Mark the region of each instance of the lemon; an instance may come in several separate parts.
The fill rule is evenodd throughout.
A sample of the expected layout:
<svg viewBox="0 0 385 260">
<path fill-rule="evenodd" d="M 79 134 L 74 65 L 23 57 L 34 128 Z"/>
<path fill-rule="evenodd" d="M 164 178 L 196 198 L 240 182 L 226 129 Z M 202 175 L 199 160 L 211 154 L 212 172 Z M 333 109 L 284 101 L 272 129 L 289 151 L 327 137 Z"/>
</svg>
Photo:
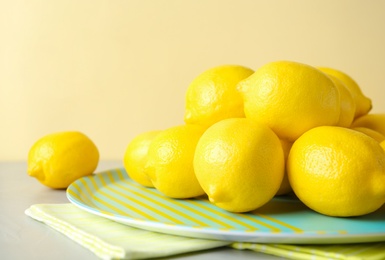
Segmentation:
<svg viewBox="0 0 385 260">
<path fill-rule="evenodd" d="M 245 118 L 233 118 L 220 121 L 209 127 L 200 139 L 196 148 L 194 159 L 194 167 L 196 176 L 203 189 L 208 196 L 211 202 L 221 208 L 233 212 L 247 212 L 256 209 L 265 204 L 272 199 L 280 187 L 284 173 L 284 157 L 282 147 L 279 139 L 275 133 L 266 126 Z"/>
<path fill-rule="evenodd" d="M 151 181 L 145 172 L 145 165 L 147 161 L 147 155 L 149 146 L 154 138 L 162 131 L 160 130 L 155 130 L 146 132 L 140 134 L 131 140 L 127 147 L 124 155 L 123 162 L 126 171 L 131 179 L 144 186 L 153 187 L 153 185 Z"/>
<path fill-rule="evenodd" d="M 328 74 L 328 75 L 332 75 L 341 80 L 344 84 L 350 91 L 352 95 L 356 105 L 355 118 L 359 117 L 366 114 L 370 111 L 372 107 L 372 103 L 371 99 L 365 96 L 362 91 L 360 87 L 355 80 L 345 73 L 339 70 L 333 68 L 325 67 L 319 67 L 320 70 Z"/>
<path fill-rule="evenodd" d="M 385 141 L 382 141 L 380 144 L 383 149 L 385 150 Z"/>
<path fill-rule="evenodd" d="M 245 79 L 238 84 L 238 89 L 242 94 L 244 101 L 244 109 L 246 117 L 267 125 L 282 139 L 290 141 L 296 140 L 301 134 L 314 127 L 324 125 L 337 125 L 340 115 L 340 102 L 339 91 L 332 81 L 326 74 L 311 66 L 297 62 L 287 61 L 276 61 L 264 65 L 258 69 L 249 77 Z"/>
<path fill-rule="evenodd" d="M 372 113 L 374 114 L 368 114 L 355 119 L 351 126 L 352 127 L 365 127 L 373 130 L 376 131 L 385 136 L 385 114 L 378 114 Z"/>
<path fill-rule="evenodd" d="M 195 78 L 188 87 L 185 98 L 185 108 L 184 121 L 189 124 L 197 124 L 207 126 L 226 118 L 237 117 L 244 117 L 243 105 L 243 101 L 241 96 L 236 89 L 237 83 L 251 75 L 254 71 L 244 66 L 236 65 L 222 65 L 206 70 Z"/>
<path fill-rule="evenodd" d="M 149 177 L 155 188 L 165 195 L 172 198 L 179 198 L 179 199 L 196 197 L 205 194 L 196 177 L 193 166 L 193 160 L 196 144 L 206 128 L 195 125 L 178 125 L 164 130 L 153 139 L 148 149 L 147 160 L 145 171 Z"/>
<path fill-rule="evenodd" d="M 66 132 L 61 132 L 49 134 L 41 138 L 33 144 L 29 151 L 28 158 L 28 166 L 27 171 L 30 176 L 34 177 L 46 186 L 57 189 L 63 189 L 68 187 L 72 182 L 81 177 L 92 174 L 98 165 L 99 157 L 99 152 L 92 140 L 82 133 L 77 131 L 64 131 Z"/>
<path fill-rule="evenodd" d="M 385 140 L 385 136 L 378 132 L 372 129 L 364 127 L 354 127 L 352 129 L 363 133 L 375 139 L 376 141 L 381 142 L 384 140 Z"/>
<path fill-rule="evenodd" d="M 327 75 L 331 78 L 338 90 L 340 95 L 340 115 L 339 120 L 337 124 L 338 126 L 349 127 L 352 123 L 354 119 L 355 115 L 356 108 L 356 104 L 350 91 L 341 80 L 336 77 L 332 75 Z"/>
<path fill-rule="evenodd" d="M 286 169 L 286 163 L 292 144 L 293 143 L 283 140 L 279 140 L 281 141 L 282 149 L 283 147 L 285 166 L 285 171 L 284 176 L 281 183 L 280 187 L 276 194 L 277 195 L 282 195 L 290 193 L 292 190 L 288 177 Z"/>
<path fill-rule="evenodd" d="M 295 141 L 291 149 L 288 159 L 288 174 L 290 183 L 294 192 L 301 201 L 310 208 L 322 214 L 341 217 L 358 216 L 373 212 L 382 206 L 385 202 L 385 152 L 377 141 L 367 135 L 351 129 L 335 126 L 322 126 L 311 129 Z"/>
</svg>

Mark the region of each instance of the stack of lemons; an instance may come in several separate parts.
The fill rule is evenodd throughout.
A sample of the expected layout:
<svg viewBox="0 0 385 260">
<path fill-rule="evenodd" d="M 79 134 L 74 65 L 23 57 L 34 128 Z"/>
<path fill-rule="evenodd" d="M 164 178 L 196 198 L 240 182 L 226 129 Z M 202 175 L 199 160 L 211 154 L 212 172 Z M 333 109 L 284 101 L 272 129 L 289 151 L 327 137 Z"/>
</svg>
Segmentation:
<svg viewBox="0 0 385 260">
<path fill-rule="evenodd" d="M 233 212 L 246 212 L 254 210 L 269 202 L 273 197 L 294 192 L 298 199 L 313 210 L 326 215 L 347 217 L 368 214 L 380 208 L 385 202 L 385 114 L 368 114 L 372 107 L 371 100 L 364 95 L 358 85 L 351 77 L 336 69 L 312 66 L 292 61 L 277 61 L 266 64 L 254 71 L 244 66 L 230 65 L 214 67 L 197 76 L 188 87 L 186 92 L 184 124 L 161 130 L 145 132 L 132 139 L 128 145 L 123 159 L 126 170 L 133 180 L 147 187 L 154 187 L 166 196 L 181 199 L 206 195 L 212 203 L 223 209 Z"/>
<path fill-rule="evenodd" d="M 123 158 L 124 166 L 131 179 L 142 185 L 157 189 L 166 196 L 179 199 L 207 196 L 211 202 L 223 209 L 233 212 L 248 212 L 259 208 L 276 196 L 292 193 L 308 207 L 321 214 L 343 217 L 364 215 L 375 211 L 385 203 L 385 114 L 371 114 L 372 102 L 363 93 L 355 81 L 343 72 L 332 68 L 318 67 L 291 61 L 277 61 L 263 65 L 255 71 L 243 66 L 229 65 L 214 67 L 197 76 L 188 87 L 186 92 L 184 124 L 171 127 L 167 129 L 144 132 L 133 138 L 128 145 Z M 50 188 L 66 189 L 74 180 L 93 173 L 99 161 L 99 153 L 95 144 L 84 134 L 76 131 L 54 133 L 43 137 L 32 146 L 28 155 L 28 173 Z"/>
</svg>

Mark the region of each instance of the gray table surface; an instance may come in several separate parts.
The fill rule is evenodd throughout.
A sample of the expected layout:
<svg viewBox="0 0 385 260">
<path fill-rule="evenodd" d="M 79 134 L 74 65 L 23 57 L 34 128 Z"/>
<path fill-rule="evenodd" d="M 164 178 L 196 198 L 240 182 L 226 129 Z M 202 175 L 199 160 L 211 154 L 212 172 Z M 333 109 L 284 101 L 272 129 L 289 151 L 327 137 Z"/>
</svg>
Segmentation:
<svg viewBox="0 0 385 260">
<path fill-rule="evenodd" d="M 79 245 L 60 233 L 41 223 L 25 215 L 24 212 L 30 205 L 41 203 L 68 203 L 64 190 L 56 190 L 50 189 L 42 185 L 36 180 L 28 176 L 26 172 L 27 165 L 26 162 L 0 162 L 0 259 L 4 260 L 33 259 L 54 259 L 56 260 L 67 259 L 95 260 L 99 258 L 91 252 Z M 185 254 L 166 258 L 169 259 L 186 259 L 184 260 L 207 259 L 214 260 L 219 259 L 223 260 L 230 259 L 263 259 L 272 260 L 281 258 L 247 250 L 237 250 L 224 247 L 216 249 L 193 253 Z M 115 161 L 109 161 L 107 162 L 100 162 L 97 171 L 101 171 L 121 167 L 123 163 Z"/>
</svg>

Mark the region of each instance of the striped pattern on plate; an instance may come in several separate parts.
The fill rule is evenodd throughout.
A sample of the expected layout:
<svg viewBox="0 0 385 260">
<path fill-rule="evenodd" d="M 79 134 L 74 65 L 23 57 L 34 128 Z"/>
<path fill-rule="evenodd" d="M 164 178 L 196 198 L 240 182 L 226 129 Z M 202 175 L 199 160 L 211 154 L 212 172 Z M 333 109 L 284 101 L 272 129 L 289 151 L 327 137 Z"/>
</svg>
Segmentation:
<svg viewBox="0 0 385 260">
<path fill-rule="evenodd" d="M 355 218 L 335 218 L 322 215 L 310 210 L 295 198 L 286 197 L 276 198 L 264 206 L 250 213 L 237 214 L 225 211 L 212 204 L 205 198 L 182 200 L 167 198 L 154 188 L 143 187 L 130 179 L 124 169 L 114 169 L 76 180 L 67 190 L 67 197 L 75 205 L 94 214 L 108 218 L 131 226 L 170 234 L 222 240 L 276 243 L 347 243 L 377 241 L 385 241 L 385 208 L 366 216 Z"/>
</svg>

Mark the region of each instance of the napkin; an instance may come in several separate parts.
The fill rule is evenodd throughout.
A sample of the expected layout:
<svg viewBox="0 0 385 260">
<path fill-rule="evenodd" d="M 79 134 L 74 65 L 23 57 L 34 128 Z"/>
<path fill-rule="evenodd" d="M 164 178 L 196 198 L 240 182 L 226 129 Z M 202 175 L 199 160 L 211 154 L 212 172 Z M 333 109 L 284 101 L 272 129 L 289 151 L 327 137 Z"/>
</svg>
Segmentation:
<svg viewBox="0 0 385 260">
<path fill-rule="evenodd" d="M 60 232 L 91 251 L 102 259 L 143 259 L 172 256 L 179 254 L 226 246 L 232 247 L 236 249 L 246 249 L 283 257 L 289 259 L 312 259 L 316 260 L 335 259 L 358 260 L 380 260 L 385 259 L 385 242 L 361 244 L 333 245 L 297 245 L 265 244 L 238 242 L 212 240 L 192 238 L 163 234 L 139 229 L 127 226 L 87 212 L 70 203 L 64 204 L 39 204 L 33 205 L 24 212 L 34 219 L 42 222 L 54 229 Z"/>
<path fill-rule="evenodd" d="M 25 211 L 27 215 L 50 226 L 91 251 L 102 259 L 144 259 L 169 256 L 184 253 L 219 247 L 231 244 L 227 241 L 206 240 L 176 236 L 147 231 L 130 227 L 84 211 L 69 203 L 70 204 L 41 204 L 33 205 Z"/>
</svg>

